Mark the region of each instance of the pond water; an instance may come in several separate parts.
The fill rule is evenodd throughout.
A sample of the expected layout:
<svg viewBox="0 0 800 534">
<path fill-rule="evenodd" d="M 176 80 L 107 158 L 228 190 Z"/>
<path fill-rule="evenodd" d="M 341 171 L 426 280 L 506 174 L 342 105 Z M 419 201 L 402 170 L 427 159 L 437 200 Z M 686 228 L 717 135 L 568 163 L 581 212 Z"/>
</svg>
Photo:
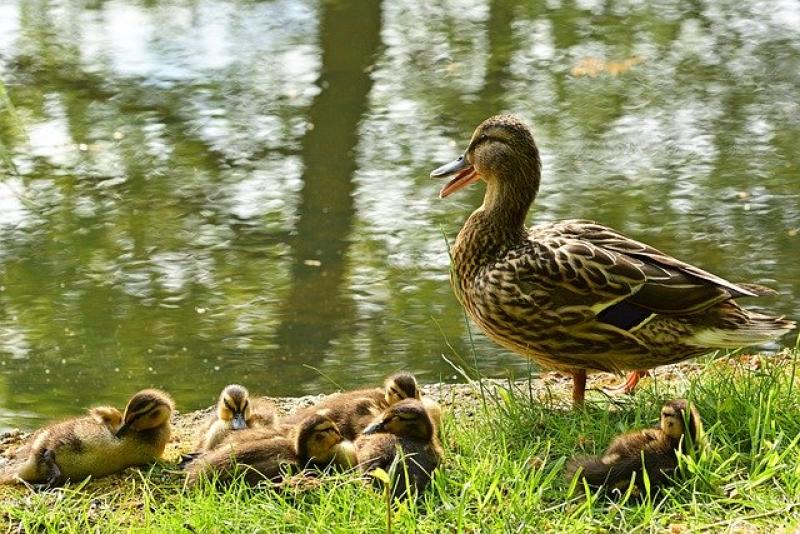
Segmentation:
<svg viewBox="0 0 800 534">
<path fill-rule="evenodd" d="M 474 353 L 464 316 L 449 288 L 447 245 L 483 194 L 481 185 L 442 201 L 428 171 L 458 154 L 481 119 L 501 111 L 514 112 L 531 124 L 543 154 L 544 179 L 532 221 L 593 218 L 732 280 L 767 284 L 780 292 L 757 305 L 797 318 L 800 292 L 800 9 L 793 1 L 659 2 L 657 7 L 638 1 L 301 1 L 4 0 L 0 5 L 0 72 L 8 99 L 0 94 L 0 427 L 31 427 L 97 403 L 121 404 L 138 388 L 153 386 L 171 391 L 182 411 L 210 405 L 225 384 L 237 381 L 264 395 L 298 395 L 377 383 L 390 371 L 409 368 L 424 382 L 462 379 L 452 364 L 490 376 L 529 373 L 529 364 L 474 333 Z"/>
</svg>

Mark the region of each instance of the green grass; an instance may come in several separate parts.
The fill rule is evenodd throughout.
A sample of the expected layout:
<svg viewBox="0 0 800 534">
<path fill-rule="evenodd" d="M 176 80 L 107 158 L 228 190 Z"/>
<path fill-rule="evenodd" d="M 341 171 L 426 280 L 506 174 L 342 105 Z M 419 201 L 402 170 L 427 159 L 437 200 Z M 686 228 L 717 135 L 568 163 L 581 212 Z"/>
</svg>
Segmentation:
<svg viewBox="0 0 800 534">
<path fill-rule="evenodd" d="M 797 369 L 798 351 L 784 358 L 763 357 L 760 369 L 727 360 L 703 363 L 703 372 L 675 382 L 652 381 L 631 398 L 611 401 L 596 393 L 585 410 L 567 411 L 530 398 L 525 384 L 487 394 L 485 407 L 479 401 L 471 415 L 446 415 L 444 432 L 447 457 L 428 490 L 416 504 L 402 503 L 391 511 L 394 532 L 619 531 L 625 532 L 754 531 L 775 532 L 782 526 L 788 533 L 800 525 L 800 402 Z M 99 482 L 55 492 L 22 494 L 4 500 L 4 519 L 13 531 L 104 532 L 115 529 L 154 532 L 265 531 L 386 532 L 387 509 L 384 497 L 351 474 L 331 475 L 316 488 L 281 492 L 253 491 L 236 484 L 221 494 L 207 487 L 184 492 L 179 478 L 166 469 L 154 468 L 148 474 L 135 472 L 110 488 Z M 563 465 L 570 455 L 601 452 L 615 434 L 656 422 L 662 401 L 679 396 L 694 399 L 704 419 L 711 446 L 696 458 L 685 458 L 679 483 L 656 498 L 629 499 L 614 503 L 598 496 L 576 497 L 568 481 L 563 480 Z"/>
</svg>

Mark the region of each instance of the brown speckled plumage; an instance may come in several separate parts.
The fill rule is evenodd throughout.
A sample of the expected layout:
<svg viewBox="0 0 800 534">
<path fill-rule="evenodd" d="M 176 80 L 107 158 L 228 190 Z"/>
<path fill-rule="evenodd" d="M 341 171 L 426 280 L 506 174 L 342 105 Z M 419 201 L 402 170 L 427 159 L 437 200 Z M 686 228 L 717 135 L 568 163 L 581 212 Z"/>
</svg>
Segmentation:
<svg viewBox="0 0 800 534">
<path fill-rule="evenodd" d="M 295 427 L 283 433 L 254 439 L 242 438 L 246 431 L 234 433 L 220 446 L 199 456 L 186 466 L 188 486 L 193 486 L 203 479 L 214 480 L 222 486 L 229 483 L 240 474 L 247 484 L 255 485 L 262 481 L 280 482 L 288 473 L 308 468 L 325 468 L 332 465 L 348 469 L 357 463 L 353 443 L 344 439 L 337 425 L 327 416 L 328 410 L 320 410 L 307 416 Z"/>
<path fill-rule="evenodd" d="M 546 367 L 572 373 L 576 378 L 574 402 L 582 403 L 586 370 L 617 372 L 645 369 L 697 356 L 713 348 L 738 347 L 768 342 L 793 329 L 794 322 L 746 311 L 732 300 L 739 297 L 768 294 L 772 291 L 759 286 L 732 283 L 588 220 L 571 220 L 541 224 L 528 229 L 524 221 L 540 185 L 540 163 L 538 150 L 528 128 L 513 116 L 495 116 L 478 126 L 463 157 L 433 172 L 431 176 L 457 176 L 441 190 L 444 197 L 481 177 L 487 185 L 483 204 L 468 217 L 452 248 L 451 282 L 457 297 L 473 321 L 495 342 Z"/>
</svg>

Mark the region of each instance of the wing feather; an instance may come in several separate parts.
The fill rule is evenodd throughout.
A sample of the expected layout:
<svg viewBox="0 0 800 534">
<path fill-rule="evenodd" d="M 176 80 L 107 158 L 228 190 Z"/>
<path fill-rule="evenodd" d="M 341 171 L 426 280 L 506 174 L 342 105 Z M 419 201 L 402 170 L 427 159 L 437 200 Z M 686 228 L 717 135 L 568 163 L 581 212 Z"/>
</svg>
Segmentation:
<svg viewBox="0 0 800 534">
<path fill-rule="evenodd" d="M 549 289 L 555 303 L 589 306 L 599 316 L 600 320 L 627 330 L 636 326 L 654 313 L 671 315 L 696 313 L 728 299 L 744 296 L 755 296 L 769 290 L 759 287 L 738 285 L 674 258 L 650 246 L 628 238 L 608 228 L 590 221 L 572 220 L 532 227 L 530 237 L 534 250 L 524 276 L 529 282 L 545 279 L 554 286 Z"/>
</svg>

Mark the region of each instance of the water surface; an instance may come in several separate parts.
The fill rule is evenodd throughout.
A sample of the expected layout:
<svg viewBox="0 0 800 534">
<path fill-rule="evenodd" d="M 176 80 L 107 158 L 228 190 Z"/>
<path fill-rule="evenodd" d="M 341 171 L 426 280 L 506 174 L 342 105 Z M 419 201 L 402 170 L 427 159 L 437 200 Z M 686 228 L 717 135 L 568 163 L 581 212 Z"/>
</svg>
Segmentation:
<svg viewBox="0 0 800 534">
<path fill-rule="evenodd" d="M 795 2 L 504 1 L 258 1 L 6 0 L 0 4 L 0 74 L 12 106 L 0 100 L 0 401 L 0 426 L 31 427 L 95 403 L 121 404 L 138 388 L 154 386 L 170 390 L 182 411 L 209 405 L 225 384 L 238 381 L 263 394 L 294 395 L 372 384 L 394 369 L 410 369 L 424 382 L 462 378 L 443 357 L 491 376 L 528 373 L 528 364 L 476 334 L 474 354 L 464 317 L 449 287 L 447 245 L 482 195 L 481 185 L 442 201 L 428 171 L 462 151 L 475 125 L 490 114 L 513 111 L 531 124 L 543 155 L 545 178 L 531 221 L 578 217 L 598 220 L 732 280 L 766 283 L 781 293 L 757 304 L 796 318 L 800 295 L 800 11 Z"/>
</svg>

